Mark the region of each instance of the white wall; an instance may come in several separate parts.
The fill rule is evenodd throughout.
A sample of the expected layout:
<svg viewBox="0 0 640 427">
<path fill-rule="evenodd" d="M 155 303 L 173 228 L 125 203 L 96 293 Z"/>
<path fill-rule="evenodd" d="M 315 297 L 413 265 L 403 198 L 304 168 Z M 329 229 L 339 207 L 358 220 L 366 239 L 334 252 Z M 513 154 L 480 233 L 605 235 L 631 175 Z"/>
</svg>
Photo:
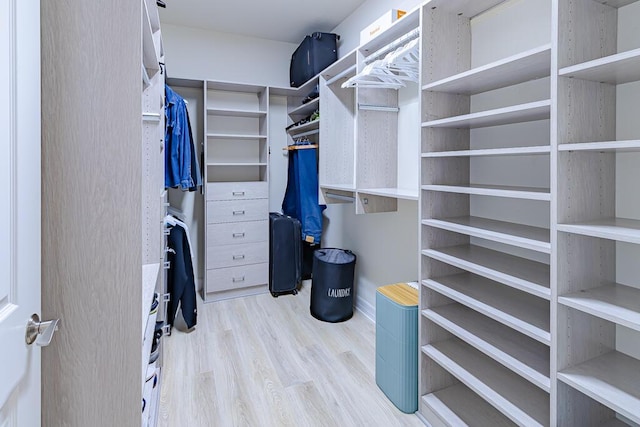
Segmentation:
<svg viewBox="0 0 640 427">
<path fill-rule="evenodd" d="M 289 87 L 289 66 L 291 55 L 297 46 L 290 43 L 280 42 L 167 24 L 162 24 L 163 37 L 168 77 L 178 78 L 207 79 Z"/>
</svg>

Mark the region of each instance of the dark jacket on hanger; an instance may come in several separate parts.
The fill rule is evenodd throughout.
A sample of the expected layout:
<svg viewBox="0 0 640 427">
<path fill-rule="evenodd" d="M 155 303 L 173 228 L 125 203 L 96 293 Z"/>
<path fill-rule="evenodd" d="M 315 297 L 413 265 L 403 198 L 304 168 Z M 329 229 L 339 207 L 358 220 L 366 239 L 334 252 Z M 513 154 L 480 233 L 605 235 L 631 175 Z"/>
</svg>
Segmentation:
<svg viewBox="0 0 640 427">
<path fill-rule="evenodd" d="M 184 229 L 180 225 L 176 225 L 171 228 L 168 240 L 168 245 L 170 249 L 168 256 L 170 267 L 167 273 L 167 289 L 170 295 L 170 301 L 167 312 L 167 324 L 173 326 L 178 307 L 180 306 L 184 320 L 188 328 L 194 327 L 197 322 L 197 313 L 196 296 L 194 274 L 190 248 L 188 238 Z"/>
</svg>

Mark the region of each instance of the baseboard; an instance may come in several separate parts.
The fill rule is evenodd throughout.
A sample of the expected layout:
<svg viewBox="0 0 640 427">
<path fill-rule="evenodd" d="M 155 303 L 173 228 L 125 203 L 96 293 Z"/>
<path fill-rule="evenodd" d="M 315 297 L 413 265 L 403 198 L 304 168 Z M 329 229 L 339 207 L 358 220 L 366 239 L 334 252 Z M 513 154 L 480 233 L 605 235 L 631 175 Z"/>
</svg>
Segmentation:
<svg viewBox="0 0 640 427">
<path fill-rule="evenodd" d="M 375 323 L 376 310 L 374 305 L 373 305 L 361 298 L 357 296 L 356 301 L 355 308 L 363 314 L 367 318 L 371 321 Z"/>
</svg>

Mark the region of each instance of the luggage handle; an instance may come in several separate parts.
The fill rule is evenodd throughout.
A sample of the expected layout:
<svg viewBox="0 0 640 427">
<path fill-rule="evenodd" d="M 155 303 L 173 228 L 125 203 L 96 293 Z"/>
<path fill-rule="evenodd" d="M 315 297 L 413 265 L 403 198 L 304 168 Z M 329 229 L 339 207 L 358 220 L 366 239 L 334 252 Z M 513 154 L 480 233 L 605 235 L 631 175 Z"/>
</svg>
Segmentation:
<svg viewBox="0 0 640 427">
<path fill-rule="evenodd" d="M 240 238 L 245 237 L 245 233 L 243 232 L 239 233 L 233 233 L 233 237 L 236 238 Z"/>
<path fill-rule="evenodd" d="M 245 259 L 245 255 L 243 254 L 241 255 L 233 255 L 233 260 L 241 260 Z"/>
<path fill-rule="evenodd" d="M 245 280 L 245 276 L 240 276 L 242 277 L 236 277 L 232 278 L 232 282 L 234 283 L 243 282 Z"/>
<path fill-rule="evenodd" d="M 236 216 L 245 215 L 245 210 L 240 210 L 236 211 L 233 211 L 233 215 Z"/>
<path fill-rule="evenodd" d="M 243 191 L 233 191 L 232 194 L 234 196 L 244 196 L 245 194 L 245 192 Z"/>
</svg>

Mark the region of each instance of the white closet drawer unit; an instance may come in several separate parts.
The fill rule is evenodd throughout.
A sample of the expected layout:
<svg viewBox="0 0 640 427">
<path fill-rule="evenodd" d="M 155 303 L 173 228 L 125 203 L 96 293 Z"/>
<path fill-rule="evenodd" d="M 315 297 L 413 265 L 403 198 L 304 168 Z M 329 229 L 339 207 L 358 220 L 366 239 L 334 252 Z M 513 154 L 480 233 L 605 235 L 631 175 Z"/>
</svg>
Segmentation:
<svg viewBox="0 0 640 427">
<path fill-rule="evenodd" d="M 268 220 L 268 199 L 257 199 L 255 200 L 242 200 L 220 201 L 207 202 L 207 223 L 222 223 L 248 221 Z"/>
<path fill-rule="evenodd" d="M 253 286 L 262 285 L 268 282 L 268 263 L 264 263 L 235 267 L 222 268 L 207 270 L 207 292 L 216 292 Z"/>
<path fill-rule="evenodd" d="M 215 183 L 206 183 L 206 200 L 235 200 L 268 198 L 268 182 L 215 182 Z"/>
<path fill-rule="evenodd" d="M 255 221 L 220 224 L 209 224 L 207 227 L 207 250 L 209 251 L 212 247 L 222 245 L 229 245 L 268 241 L 269 237 L 268 233 L 269 231 L 268 220 L 262 221 Z"/>
<path fill-rule="evenodd" d="M 206 269 L 213 269 L 251 264 L 265 263 L 269 261 L 269 251 L 268 242 L 263 242 L 233 245 L 211 246 L 207 251 L 207 258 Z"/>
</svg>

